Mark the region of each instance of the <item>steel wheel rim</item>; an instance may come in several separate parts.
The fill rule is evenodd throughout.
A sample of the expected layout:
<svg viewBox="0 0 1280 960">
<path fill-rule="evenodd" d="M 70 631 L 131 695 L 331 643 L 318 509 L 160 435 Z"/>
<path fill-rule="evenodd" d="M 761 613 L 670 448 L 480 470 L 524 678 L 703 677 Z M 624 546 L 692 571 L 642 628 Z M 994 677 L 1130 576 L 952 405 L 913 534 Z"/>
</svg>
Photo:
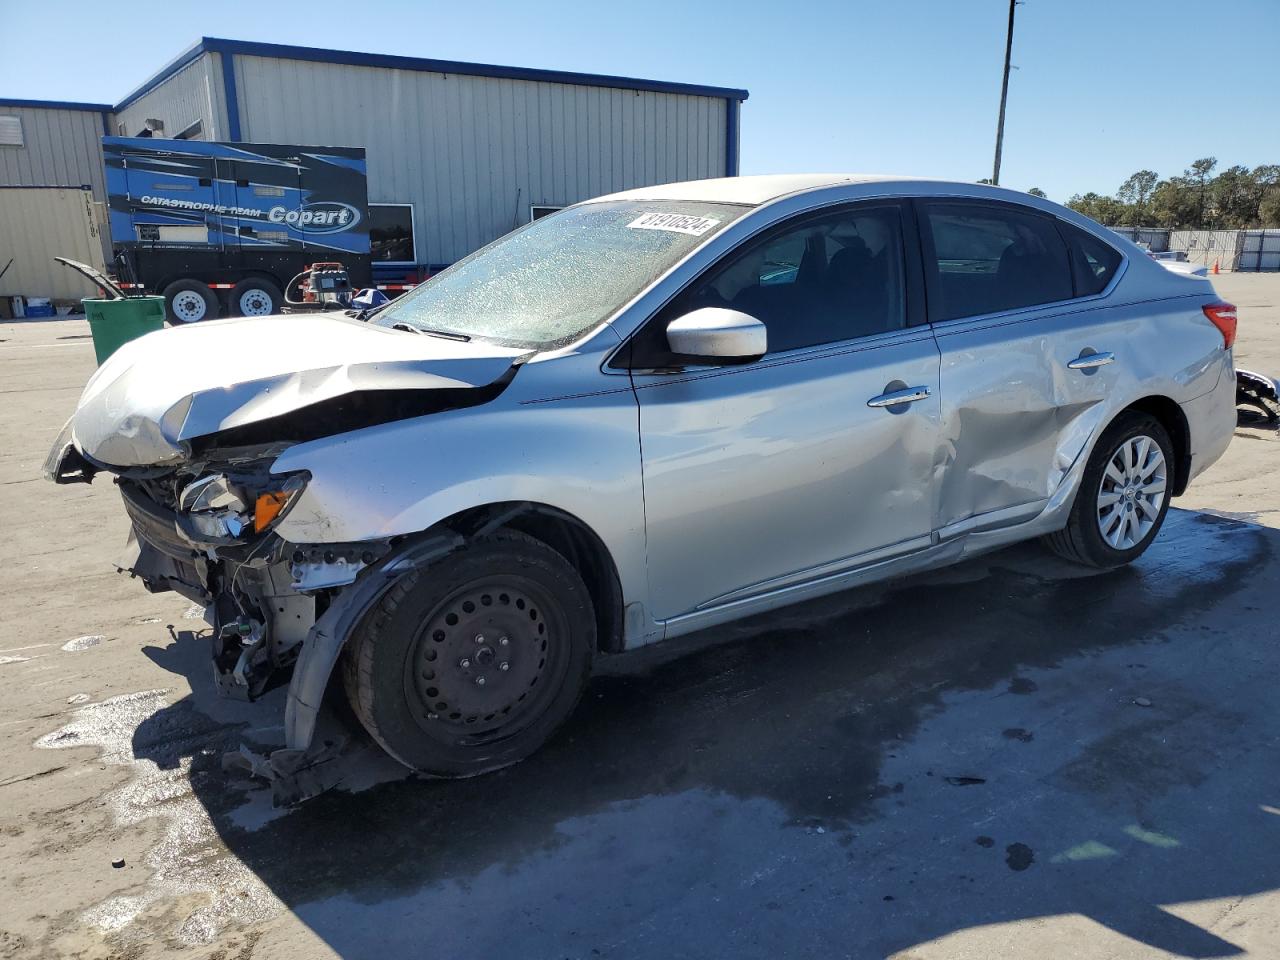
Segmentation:
<svg viewBox="0 0 1280 960">
<path fill-rule="evenodd" d="M 240 312 L 242 316 L 265 316 L 270 315 L 272 306 L 271 297 L 258 287 L 244 292 L 239 299 Z"/>
<path fill-rule="evenodd" d="M 1107 462 L 1097 494 L 1096 511 L 1098 527 L 1104 541 L 1116 550 L 1129 550 L 1141 544 L 1150 534 L 1159 518 L 1166 497 L 1167 483 L 1166 461 L 1160 445 L 1148 435 L 1139 435 L 1123 441 Z"/>
<path fill-rule="evenodd" d="M 532 724 L 555 694 L 567 666 L 567 624 L 551 593 L 533 580 L 516 576 L 483 577 L 456 590 L 428 614 L 417 634 L 406 664 L 405 688 L 418 726 L 435 739 L 458 745 L 490 744 L 517 734 Z"/>
<path fill-rule="evenodd" d="M 172 311 L 177 318 L 183 322 L 196 322 L 203 318 L 207 311 L 207 304 L 204 299 L 199 293 L 189 290 L 184 290 L 175 295 L 172 302 Z"/>
</svg>

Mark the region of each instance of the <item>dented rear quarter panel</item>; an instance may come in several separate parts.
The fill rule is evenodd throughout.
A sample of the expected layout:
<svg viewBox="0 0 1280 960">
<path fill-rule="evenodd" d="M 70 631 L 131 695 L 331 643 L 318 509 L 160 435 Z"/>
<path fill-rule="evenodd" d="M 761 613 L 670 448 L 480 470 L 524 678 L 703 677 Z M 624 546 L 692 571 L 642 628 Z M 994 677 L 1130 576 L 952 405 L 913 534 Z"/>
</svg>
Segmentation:
<svg viewBox="0 0 1280 960">
<path fill-rule="evenodd" d="M 1212 290 L 1196 295 L 1133 301 L 1124 294 L 1124 277 L 1110 296 L 1008 316 L 952 321 L 934 326 L 942 357 L 940 384 L 943 416 L 937 478 L 937 526 L 941 530 L 991 512 L 1023 507 L 1029 516 L 1056 493 L 1074 465 L 1121 410 L 1144 397 L 1167 397 L 1182 405 L 1213 390 L 1231 361 L 1218 331 L 1206 319 L 1200 307 L 1213 299 Z M 1069 369 L 1068 363 L 1084 353 L 1113 352 L 1116 362 L 1087 371 Z"/>
</svg>

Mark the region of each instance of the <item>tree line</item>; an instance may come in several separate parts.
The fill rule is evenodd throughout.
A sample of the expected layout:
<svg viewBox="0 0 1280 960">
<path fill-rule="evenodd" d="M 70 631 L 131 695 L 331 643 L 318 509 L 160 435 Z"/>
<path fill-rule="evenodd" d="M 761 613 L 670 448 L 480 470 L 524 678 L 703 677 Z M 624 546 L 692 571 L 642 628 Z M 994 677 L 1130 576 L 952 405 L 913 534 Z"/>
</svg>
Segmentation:
<svg viewBox="0 0 1280 960">
<path fill-rule="evenodd" d="M 1215 174 L 1217 158 L 1207 157 L 1195 161 L 1180 175 L 1161 180 L 1155 171 L 1139 170 L 1122 182 L 1114 197 L 1091 192 L 1072 196 L 1066 205 L 1104 225 L 1155 226 L 1177 229 L 1232 229 L 1262 227 L 1280 227 L 1280 164 L 1259 165 L 1251 170 L 1241 165 L 1234 165 Z M 1033 187 L 1031 193 L 1044 195 Z"/>
</svg>

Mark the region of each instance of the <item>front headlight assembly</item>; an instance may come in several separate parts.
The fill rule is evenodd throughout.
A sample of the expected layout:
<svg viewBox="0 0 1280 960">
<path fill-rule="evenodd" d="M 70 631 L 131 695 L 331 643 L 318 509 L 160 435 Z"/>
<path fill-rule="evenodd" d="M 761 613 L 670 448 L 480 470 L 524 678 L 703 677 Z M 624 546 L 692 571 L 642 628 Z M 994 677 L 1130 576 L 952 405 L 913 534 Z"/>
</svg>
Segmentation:
<svg viewBox="0 0 1280 960">
<path fill-rule="evenodd" d="M 284 517 L 306 485 L 308 476 L 305 472 L 282 477 L 271 477 L 266 489 L 252 490 L 222 474 L 211 475 L 188 484 L 179 495 L 178 506 L 181 513 L 186 515 L 195 530 L 208 537 L 238 539 L 249 529 L 256 535 L 270 529 Z"/>
</svg>

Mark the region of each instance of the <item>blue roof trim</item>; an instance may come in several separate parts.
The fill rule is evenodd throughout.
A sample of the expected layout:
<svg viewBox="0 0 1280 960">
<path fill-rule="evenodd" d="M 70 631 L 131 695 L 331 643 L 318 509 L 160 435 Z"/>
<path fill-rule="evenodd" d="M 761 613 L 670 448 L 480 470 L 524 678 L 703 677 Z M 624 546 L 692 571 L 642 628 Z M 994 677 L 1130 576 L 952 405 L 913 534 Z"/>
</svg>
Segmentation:
<svg viewBox="0 0 1280 960">
<path fill-rule="evenodd" d="M 740 102 L 732 99 L 726 99 L 726 169 L 725 176 L 730 177 L 737 177 L 739 171 L 740 139 Z"/>
<path fill-rule="evenodd" d="M 749 98 L 748 90 L 614 76 L 409 57 L 207 37 L 203 37 L 199 42 L 172 61 L 142 86 L 131 93 L 114 108 L 119 111 L 146 94 L 204 53 L 215 52 L 222 54 L 225 61 L 235 55 L 243 55 L 371 67 L 580 85 L 699 96 L 720 97 L 740 102 Z"/>
<path fill-rule="evenodd" d="M 228 53 L 224 53 L 220 56 L 228 122 L 228 139 L 233 142 L 241 141 L 241 133 L 238 97 L 234 67 L 234 56 Z"/>
<path fill-rule="evenodd" d="M 44 100 L 17 99 L 11 98 L 0 98 L 0 106 L 5 107 L 72 110 L 104 113 L 111 112 L 114 108 L 109 104 L 105 104 Z"/>
</svg>

